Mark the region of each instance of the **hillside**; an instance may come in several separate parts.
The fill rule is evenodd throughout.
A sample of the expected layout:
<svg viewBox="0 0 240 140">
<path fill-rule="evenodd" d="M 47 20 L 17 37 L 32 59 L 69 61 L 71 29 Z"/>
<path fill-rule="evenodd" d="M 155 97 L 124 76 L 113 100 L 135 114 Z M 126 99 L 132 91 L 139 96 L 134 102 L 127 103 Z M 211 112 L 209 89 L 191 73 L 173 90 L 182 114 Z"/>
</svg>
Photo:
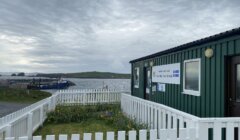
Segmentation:
<svg viewBox="0 0 240 140">
<path fill-rule="evenodd" d="M 89 78 L 106 79 L 130 79 L 130 74 L 110 73 L 112 72 L 99 72 L 93 71 L 95 72 L 87 72 L 71 73 L 58 73 L 42 74 L 44 73 L 40 74 L 37 74 L 38 77 L 42 77 L 59 78 L 59 77 L 66 78 Z"/>
</svg>

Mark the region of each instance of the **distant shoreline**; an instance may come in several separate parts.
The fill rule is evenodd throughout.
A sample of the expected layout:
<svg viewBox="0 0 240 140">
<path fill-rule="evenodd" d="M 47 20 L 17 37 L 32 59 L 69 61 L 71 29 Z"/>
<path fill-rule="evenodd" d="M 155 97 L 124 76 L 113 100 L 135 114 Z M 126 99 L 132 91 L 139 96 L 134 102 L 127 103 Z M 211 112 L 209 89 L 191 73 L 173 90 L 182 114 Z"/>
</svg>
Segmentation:
<svg viewBox="0 0 240 140">
<path fill-rule="evenodd" d="M 131 78 L 131 74 L 114 73 L 108 72 L 97 72 L 93 71 L 95 72 L 87 72 L 71 73 L 51 73 L 47 74 L 43 73 L 40 73 L 35 76 L 40 77 L 57 78 L 71 78 L 88 79 L 129 79 Z"/>
<path fill-rule="evenodd" d="M 130 78 L 93 78 L 95 77 L 91 78 L 84 78 L 70 77 L 61 77 L 64 78 L 70 78 L 83 79 L 132 79 Z"/>
</svg>

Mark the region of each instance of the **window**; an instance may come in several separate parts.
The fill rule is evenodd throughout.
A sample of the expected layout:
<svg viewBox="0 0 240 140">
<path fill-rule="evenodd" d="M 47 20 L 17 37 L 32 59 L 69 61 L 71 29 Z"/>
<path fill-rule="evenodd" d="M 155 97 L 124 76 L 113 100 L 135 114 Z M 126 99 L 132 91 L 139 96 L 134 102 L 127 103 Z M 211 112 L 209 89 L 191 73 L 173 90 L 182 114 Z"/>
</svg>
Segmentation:
<svg viewBox="0 0 240 140">
<path fill-rule="evenodd" d="M 139 68 L 138 67 L 134 69 L 134 86 L 135 88 L 139 88 Z"/>
<path fill-rule="evenodd" d="M 184 70 L 183 87 L 184 91 L 183 92 L 184 94 L 188 94 L 198 96 L 200 96 L 200 86 L 201 70 L 201 59 L 191 59 L 193 60 L 188 60 L 184 61 Z"/>
</svg>

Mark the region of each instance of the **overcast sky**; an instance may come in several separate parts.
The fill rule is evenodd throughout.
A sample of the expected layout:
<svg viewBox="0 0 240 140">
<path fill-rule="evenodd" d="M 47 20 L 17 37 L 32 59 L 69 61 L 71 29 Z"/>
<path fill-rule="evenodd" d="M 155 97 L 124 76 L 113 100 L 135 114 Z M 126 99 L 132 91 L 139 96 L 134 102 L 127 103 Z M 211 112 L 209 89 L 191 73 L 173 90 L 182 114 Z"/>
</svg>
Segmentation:
<svg viewBox="0 0 240 140">
<path fill-rule="evenodd" d="M 233 0 L 1 0 L 0 5 L 0 72 L 18 72 L 22 71 L 27 72 L 70 72 L 93 71 L 105 71 L 126 73 L 130 73 L 130 60 L 173 47 L 234 28 L 240 26 L 240 0 Z"/>
</svg>

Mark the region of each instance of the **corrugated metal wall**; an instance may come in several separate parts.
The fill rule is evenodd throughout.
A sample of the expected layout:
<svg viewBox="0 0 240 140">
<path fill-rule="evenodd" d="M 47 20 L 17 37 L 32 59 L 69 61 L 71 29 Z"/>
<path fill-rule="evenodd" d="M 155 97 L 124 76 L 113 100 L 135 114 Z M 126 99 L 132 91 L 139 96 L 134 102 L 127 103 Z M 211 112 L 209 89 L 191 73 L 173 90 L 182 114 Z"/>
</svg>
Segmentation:
<svg viewBox="0 0 240 140">
<path fill-rule="evenodd" d="M 132 86 L 132 95 L 137 96 L 143 98 L 144 94 L 143 80 L 144 64 L 148 63 L 152 60 L 154 63 L 154 65 L 162 65 L 176 63 L 181 63 L 181 85 L 166 84 L 166 92 L 156 92 L 151 94 L 150 100 L 167 105 L 169 106 L 183 111 L 200 117 L 224 117 L 225 113 L 225 82 L 227 82 L 225 78 L 225 66 L 226 68 L 225 60 L 226 56 L 240 55 L 240 36 L 236 36 L 230 38 L 224 39 L 199 46 L 189 49 L 178 52 L 174 52 L 170 54 L 161 56 L 147 60 L 133 63 L 132 68 L 136 67 L 140 67 L 140 85 L 138 90 Z M 201 96 L 194 96 L 190 95 L 182 94 L 183 88 L 183 64 L 184 60 L 193 59 L 195 58 L 201 58 Z M 207 48 L 212 48 L 214 51 L 214 56 L 210 59 L 205 57 L 204 53 Z M 155 83 L 151 83 L 154 85 Z"/>
</svg>

